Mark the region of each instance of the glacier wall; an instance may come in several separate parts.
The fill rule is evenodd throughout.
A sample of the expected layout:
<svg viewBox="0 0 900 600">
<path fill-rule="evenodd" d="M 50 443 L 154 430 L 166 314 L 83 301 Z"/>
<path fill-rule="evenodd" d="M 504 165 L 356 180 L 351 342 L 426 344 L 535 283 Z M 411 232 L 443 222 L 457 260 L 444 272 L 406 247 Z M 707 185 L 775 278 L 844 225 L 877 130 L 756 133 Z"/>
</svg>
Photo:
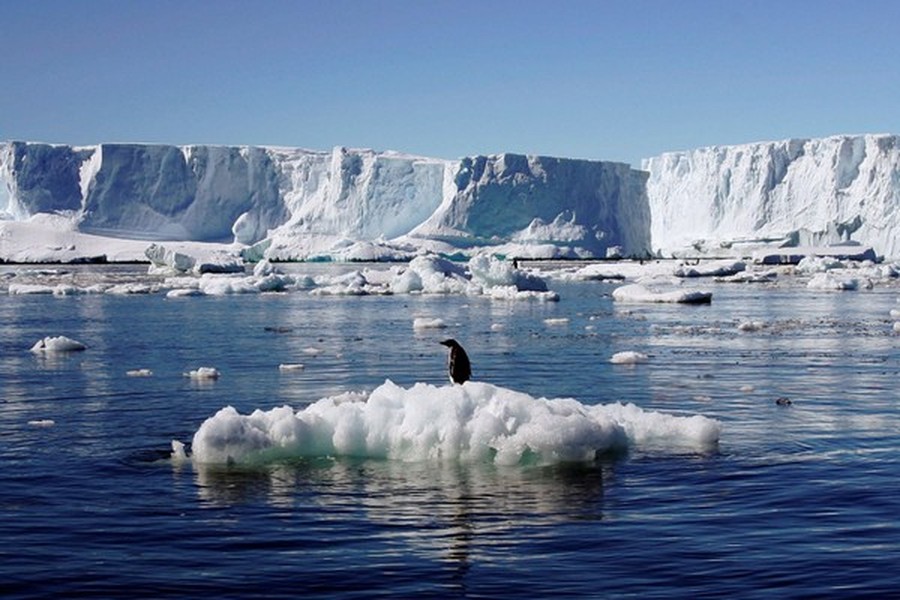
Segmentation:
<svg viewBox="0 0 900 600">
<path fill-rule="evenodd" d="M 654 251 L 666 256 L 683 252 L 686 248 L 707 249 L 757 241 L 783 240 L 796 245 L 819 245 L 851 240 L 874 248 L 877 253 L 890 257 L 900 256 L 900 135 L 858 135 L 703 148 L 688 151 L 667 153 L 643 161 L 642 168 L 649 172 L 647 191 L 652 220 L 651 237 Z"/>
<path fill-rule="evenodd" d="M 63 214 L 79 232 L 131 239 L 231 242 L 255 246 L 259 254 L 280 259 L 301 259 L 331 254 L 360 240 L 388 246 L 395 242 L 408 249 L 419 247 L 468 250 L 484 246 L 520 250 L 532 247 L 547 256 L 602 256 L 614 245 L 626 254 L 646 254 L 650 247 L 650 216 L 645 189 L 646 175 L 624 164 L 513 155 L 481 156 L 452 161 L 385 152 L 336 148 L 329 153 L 289 148 L 107 144 L 79 147 L 19 142 L 0 143 L 0 218 L 25 221 L 37 213 Z"/>
</svg>

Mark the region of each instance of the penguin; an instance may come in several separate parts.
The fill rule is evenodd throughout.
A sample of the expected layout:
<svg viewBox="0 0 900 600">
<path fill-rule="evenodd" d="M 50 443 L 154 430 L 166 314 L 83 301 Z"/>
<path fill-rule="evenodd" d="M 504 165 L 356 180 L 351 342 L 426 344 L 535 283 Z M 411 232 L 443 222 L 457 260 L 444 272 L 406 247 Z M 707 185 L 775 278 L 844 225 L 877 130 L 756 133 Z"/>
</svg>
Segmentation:
<svg viewBox="0 0 900 600">
<path fill-rule="evenodd" d="M 471 368 L 469 359 L 463 347 L 455 339 L 447 339 L 439 343 L 450 348 L 448 369 L 451 382 L 461 384 L 471 378 Z"/>
</svg>

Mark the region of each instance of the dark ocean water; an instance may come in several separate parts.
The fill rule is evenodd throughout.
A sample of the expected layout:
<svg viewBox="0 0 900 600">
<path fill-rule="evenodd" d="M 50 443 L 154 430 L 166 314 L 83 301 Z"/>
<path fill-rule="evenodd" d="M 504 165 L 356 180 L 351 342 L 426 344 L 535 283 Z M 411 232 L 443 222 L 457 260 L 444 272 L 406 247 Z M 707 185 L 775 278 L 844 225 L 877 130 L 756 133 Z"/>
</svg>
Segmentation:
<svg viewBox="0 0 900 600">
<path fill-rule="evenodd" d="M 774 286 L 707 284 L 715 295 L 711 306 L 614 306 L 609 283 L 552 283 L 560 303 L 513 302 L 458 296 L 314 297 L 304 293 L 167 299 L 162 295 L 5 296 L 0 299 L 0 589 L 3 598 L 320 597 L 324 598 L 427 597 L 753 598 L 900 597 L 900 406 L 900 351 L 888 312 L 897 305 L 897 287 L 839 293 L 812 291 L 784 282 Z M 711 416 L 724 424 L 719 446 L 711 452 L 639 448 L 582 465 L 524 466 L 325 457 L 288 460 L 256 467 L 203 466 L 169 461 L 172 440 L 189 441 L 201 422 L 228 404 L 244 413 L 289 404 L 298 408 L 326 396 L 375 388 L 387 379 L 405 387 L 420 382 L 444 385 L 445 349 L 436 342 L 449 335 L 465 343 L 477 378 L 539 397 L 573 397 L 586 404 L 630 401 L 647 410 Z M 55 357 L 37 357 L 28 350 L 39 338 L 63 334 L 87 344 L 88 351 Z M 610 365 L 613 352 L 633 349 L 649 355 L 647 364 Z M 182 373 L 210 365 L 221 371 L 219 380 L 199 384 Z M 415 317 L 440 317 L 447 330 L 413 330 Z M 738 331 L 737 324 L 748 318 L 765 324 L 757 331 Z M 304 362 L 303 371 L 279 372 L 278 364 Z M 128 377 L 127 369 L 151 368 L 152 377 Z"/>
</svg>

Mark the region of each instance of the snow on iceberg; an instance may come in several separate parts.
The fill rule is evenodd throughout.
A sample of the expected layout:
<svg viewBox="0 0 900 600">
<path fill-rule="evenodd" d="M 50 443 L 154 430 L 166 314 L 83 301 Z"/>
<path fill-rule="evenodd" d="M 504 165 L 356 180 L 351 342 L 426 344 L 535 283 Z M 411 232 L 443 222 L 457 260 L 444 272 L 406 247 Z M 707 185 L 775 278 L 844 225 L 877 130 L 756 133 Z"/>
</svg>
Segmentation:
<svg viewBox="0 0 900 600">
<path fill-rule="evenodd" d="M 702 416 L 678 416 L 646 411 L 632 405 L 619 404 L 587 406 L 573 399 L 545 399 L 485 383 L 469 382 L 463 385 L 438 387 L 420 382 L 407 389 L 388 381 L 370 393 L 350 393 L 324 398 L 298 411 L 286 406 L 242 415 L 232 407 L 223 408 L 203 423 L 192 437 L 192 461 L 205 464 L 258 463 L 300 457 L 349 456 L 411 461 L 453 460 L 467 462 L 491 462 L 504 465 L 592 461 L 603 452 L 643 445 L 673 450 L 706 451 L 716 446 L 722 429 L 718 421 Z"/>
</svg>

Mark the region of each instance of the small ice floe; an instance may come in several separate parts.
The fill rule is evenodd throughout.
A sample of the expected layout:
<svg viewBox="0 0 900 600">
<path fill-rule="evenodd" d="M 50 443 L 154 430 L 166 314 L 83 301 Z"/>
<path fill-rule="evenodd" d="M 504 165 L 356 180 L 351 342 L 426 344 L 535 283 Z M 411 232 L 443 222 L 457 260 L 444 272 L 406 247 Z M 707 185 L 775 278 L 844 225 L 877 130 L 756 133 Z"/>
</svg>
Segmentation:
<svg viewBox="0 0 900 600">
<path fill-rule="evenodd" d="M 629 284 L 615 289 L 612 294 L 614 301 L 625 303 L 670 303 L 693 304 L 710 304 L 713 293 L 697 290 L 683 290 L 675 289 L 667 291 L 658 290 L 641 284 Z"/>
<path fill-rule="evenodd" d="M 448 327 L 443 319 L 437 318 L 418 317 L 414 319 L 413 326 L 414 330 L 429 329 L 443 329 Z"/>
<path fill-rule="evenodd" d="M 738 330 L 744 332 L 755 332 L 760 330 L 764 328 L 766 324 L 761 321 L 748 320 L 744 320 L 739 323 L 737 327 Z"/>
<path fill-rule="evenodd" d="M 281 363 L 278 368 L 282 372 L 286 372 L 303 370 L 306 367 L 300 363 Z"/>
<path fill-rule="evenodd" d="M 181 442 L 176 440 L 172 440 L 171 445 L 172 448 L 171 459 L 174 462 L 185 462 L 189 460 L 185 450 L 185 444 Z"/>
<path fill-rule="evenodd" d="M 717 277 L 731 276 L 744 271 L 747 265 L 742 261 L 732 260 L 722 260 L 720 261 L 711 261 L 703 264 L 691 265 L 683 265 L 675 269 L 673 273 L 676 277 L 690 278 L 695 277 Z"/>
<path fill-rule="evenodd" d="M 192 297 L 203 296 L 207 295 L 206 293 L 197 288 L 189 287 L 184 288 L 178 288 L 169 290 L 166 294 L 166 298 L 173 298 Z"/>
<path fill-rule="evenodd" d="M 130 377 L 149 377 L 153 375 L 152 370 L 145 368 L 139 369 L 134 369 L 126 371 L 126 375 Z"/>
<path fill-rule="evenodd" d="M 192 370 L 184 374 L 185 376 L 195 380 L 210 380 L 219 379 L 220 373 L 215 367 L 201 367 L 195 370 Z"/>
<path fill-rule="evenodd" d="M 806 286 L 810 289 L 830 290 L 843 291 L 852 291 L 859 289 L 859 283 L 858 279 L 850 277 L 836 275 L 830 272 L 820 272 L 813 276 Z"/>
<path fill-rule="evenodd" d="M 570 321 L 570 319 L 566 317 L 560 317 L 558 318 L 545 318 L 544 323 L 549 326 L 560 326 L 567 325 Z"/>
<path fill-rule="evenodd" d="M 116 295 L 142 295 L 154 293 L 157 289 L 154 287 L 149 285 L 137 283 L 125 283 L 112 286 L 105 290 L 105 294 Z"/>
<path fill-rule="evenodd" d="M 741 386 L 740 386 L 739 390 L 743 393 L 747 393 L 752 392 L 756 389 L 753 385 L 746 384 Z"/>
<path fill-rule="evenodd" d="M 55 292 L 53 286 L 36 284 L 26 284 L 16 283 L 10 285 L 8 289 L 8 295 L 51 295 Z"/>
<path fill-rule="evenodd" d="M 32 420 L 28 421 L 28 425 L 34 427 L 39 427 L 44 428 L 51 427 L 55 426 L 55 421 L 52 419 L 38 419 L 36 420 Z"/>
<path fill-rule="evenodd" d="M 894 322 L 893 327 L 893 331 L 896 333 L 900 333 L 900 321 L 896 322 Z"/>
<path fill-rule="evenodd" d="M 636 364 L 648 362 L 648 355 L 635 351 L 622 351 L 616 353 L 610 358 L 610 362 L 614 364 Z"/>
<path fill-rule="evenodd" d="M 776 280 L 778 276 L 778 272 L 774 270 L 760 271 L 749 271 L 749 270 L 731 275 L 714 277 L 714 281 L 721 283 L 767 283 Z"/>
<path fill-rule="evenodd" d="M 55 336 L 57 337 L 47 336 L 33 345 L 30 352 L 37 353 L 58 353 L 82 351 L 86 350 L 86 346 L 80 342 L 64 336 Z"/>
<path fill-rule="evenodd" d="M 900 320 L 900 309 L 891 309 L 889 314 L 892 319 L 896 320 Z"/>
<path fill-rule="evenodd" d="M 505 329 L 505 325 L 501 323 L 494 323 L 490 325 L 490 330 L 494 332 L 502 331 Z"/>
<path fill-rule="evenodd" d="M 307 347 L 302 350 L 303 353 L 312 356 L 322 354 L 323 350 L 313 347 Z"/>
</svg>

